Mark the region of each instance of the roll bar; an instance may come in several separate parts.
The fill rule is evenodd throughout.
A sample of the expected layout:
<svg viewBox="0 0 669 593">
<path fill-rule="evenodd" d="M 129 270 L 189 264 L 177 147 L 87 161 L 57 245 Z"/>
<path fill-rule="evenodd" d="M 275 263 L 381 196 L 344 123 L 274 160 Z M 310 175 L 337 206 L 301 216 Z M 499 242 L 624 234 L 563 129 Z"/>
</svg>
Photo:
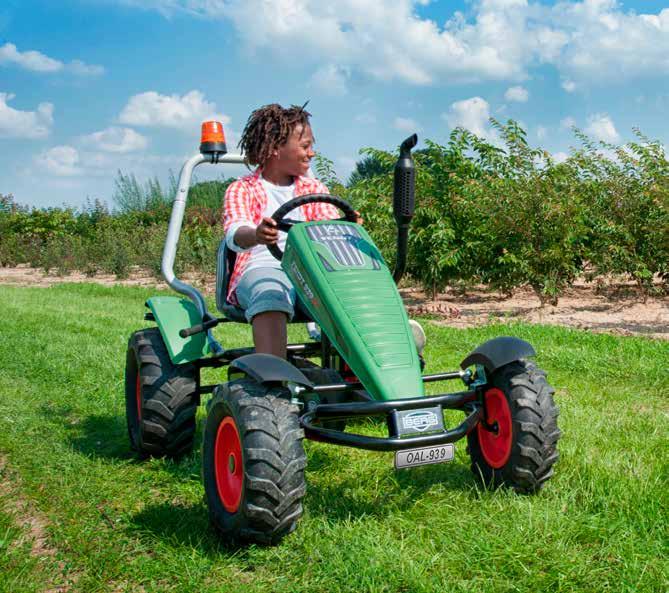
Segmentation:
<svg viewBox="0 0 669 593">
<path fill-rule="evenodd" d="M 167 284 L 177 292 L 186 296 L 193 301 L 204 321 L 211 317 L 209 313 L 203 296 L 196 288 L 178 279 L 173 271 L 177 247 L 182 227 L 186 204 L 192 176 L 193 170 L 202 163 L 219 164 L 244 164 L 246 159 L 240 154 L 224 154 L 218 153 L 206 154 L 198 153 L 190 158 L 181 169 L 177 190 L 172 209 L 162 257 L 161 270 Z M 207 331 L 207 338 L 210 349 L 214 354 L 221 354 L 224 350 L 220 344 L 214 339 L 210 331 Z"/>
</svg>

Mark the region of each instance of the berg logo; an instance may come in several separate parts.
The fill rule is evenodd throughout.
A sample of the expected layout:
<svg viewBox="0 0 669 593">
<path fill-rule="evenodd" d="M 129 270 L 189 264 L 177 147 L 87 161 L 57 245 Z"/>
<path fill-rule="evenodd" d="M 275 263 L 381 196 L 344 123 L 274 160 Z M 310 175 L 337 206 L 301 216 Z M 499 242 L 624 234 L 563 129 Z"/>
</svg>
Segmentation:
<svg viewBox="0 0 669 593">
<path fill-rule="evenodd" d="M 439 426 L 438 416 L 434 413 L 429 411 L 417 411 L 406 415 L 402 418 L 403 426 L 406 429 L 416 430 L 422 432 L 433 426 Z"/>
</svg>

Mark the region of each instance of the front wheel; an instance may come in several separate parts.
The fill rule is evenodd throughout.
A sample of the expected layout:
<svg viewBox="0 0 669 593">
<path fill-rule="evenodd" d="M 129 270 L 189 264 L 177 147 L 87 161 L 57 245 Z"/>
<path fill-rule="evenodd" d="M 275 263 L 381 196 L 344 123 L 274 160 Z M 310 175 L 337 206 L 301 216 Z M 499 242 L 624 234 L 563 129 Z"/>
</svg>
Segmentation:
<svg viewBox="0 0 669 593">
<path fill-rule="evenodd" d="M 472 462 L 472 472 L 486 484 L 493 487 L 508 486 L 520 492 L 537 492 L 553 474 L 553 465 L 558 460 L 557 443 L 561 433 L 557 425 L 558 409 L 553 400 L 554 389 L 547 383 L 545 373 L 528 361 L 516 361 L 497 370 L 491 377 L 490 383 L 484 393 L 485 417 L 488 427 L 481 422 L 468 436 L 468 449 Z"/>
<path fill-rule="evenodd" d="M 304 433 L 299 425 L 298 408 L 282 396 L 287 395 L 280 389 L 269 389 L 249 380 L 242 379 L 221 385 L 217 388 L 209 407 L 204 434 L 203 451 L 203 476 L 206 499 L 212 524 L 227 540 L 274 544 L 294 530 L 302 513 L 302 500 L 306 491 L 304 472 L 306 457 L 302 444 Z"/>
</svg>

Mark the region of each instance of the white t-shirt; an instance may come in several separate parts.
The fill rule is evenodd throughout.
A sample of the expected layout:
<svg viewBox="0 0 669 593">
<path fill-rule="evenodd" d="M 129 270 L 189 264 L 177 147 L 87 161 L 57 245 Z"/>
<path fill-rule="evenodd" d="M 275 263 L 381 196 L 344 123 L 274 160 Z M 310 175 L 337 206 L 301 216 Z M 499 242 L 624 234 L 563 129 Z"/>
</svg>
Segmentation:
<svg viewBox="0 0 669 593">
<path fill-rule="evenodd" d="M 294 197 L 295 183 L 288 186 L 278 186 L 268 181 L 261 176 L 260 180 L 267 195 L 267 203 L 262 214 L 263 217 L 269 217 L 282 205 Z M 265 245 L 256 245 L 250 249 L 251 255 L 245 273 L 251 269 L 263 267 L 280 268 L 280 263 L 269 251 Z M 229 249 L 238 252 L 247 251 L 234 242 L 234 235 L 240 227 L 245 226 L 255 227 L 252 222 L 240 221 L 232 225 L 226 235 L 226 242 Z M 304 220 L 301 208 L 297 208 L 287 215 L 292 220 Z M 286 232 L 279 231 L 278 246 L 285 251 Z"/>
</svg>

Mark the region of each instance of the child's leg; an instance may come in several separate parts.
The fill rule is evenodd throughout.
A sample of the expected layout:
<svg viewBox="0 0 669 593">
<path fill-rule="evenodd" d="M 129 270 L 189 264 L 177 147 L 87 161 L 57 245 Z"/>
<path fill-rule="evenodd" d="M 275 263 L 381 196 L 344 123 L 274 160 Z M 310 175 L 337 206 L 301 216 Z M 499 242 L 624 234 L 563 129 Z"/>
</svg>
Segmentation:
<svg viewBox="0 0 669 593">
<path fill-rule="evenodd" d="M 287 343 L 287 314 L 277 311 L 268 311 L 268 312 L 257 314 L 252 320 L 253 337 L 256 353 L 265 353 L 275 355 L 285 359 L 287 353 L 286 349 Z"/>
<path fill-rule="evenodd" d="M 252 325 L 255 349 L 257 353 L 266 353 L 286 358 L 287 334 L 287 322 L 294 315 L 295 295 L 295 289 L 283 270 L 272 268 L 256 268 L 246 272 L 242 277 L 236 289 L 237 298 L 241 307 L 245 310 L 246 318 Z"/>
</svg>

